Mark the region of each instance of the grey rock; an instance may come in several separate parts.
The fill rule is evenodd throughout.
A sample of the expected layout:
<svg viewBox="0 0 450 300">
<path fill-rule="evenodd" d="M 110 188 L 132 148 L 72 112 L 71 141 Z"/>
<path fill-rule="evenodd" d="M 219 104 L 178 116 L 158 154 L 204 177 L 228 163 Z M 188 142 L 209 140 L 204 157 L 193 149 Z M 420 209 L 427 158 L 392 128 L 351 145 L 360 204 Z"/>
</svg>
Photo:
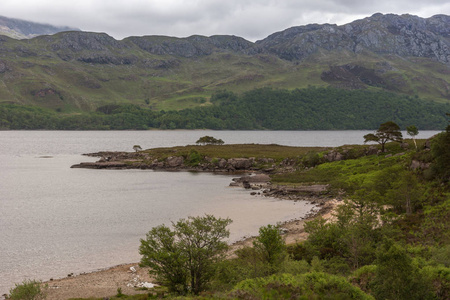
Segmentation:
<svg viewBox="0 0 450 300">
<path fill-rule="evenodd" d="M 217 165 L 218 167 L 223 169 L 224 168 L 227 166 L 227 160 L 226 160 L 222 158 L 220 160 L 219 158 Z"/>
<path fill-rule="evenodd" d="M 248 169 L 252 166 L 253 162 L 253 160 L 245 158 L 232 158 L 227 161 L 228 165 L 234 169 L 239 170 L 243 170 Z"/>
<path fill-rule="evenodd" d="M 324 155 L 324 158 L 330 162 L 343 160 L 344 158 L 344 156 L 340 153 L 336 151 L 330 151 L 330 152 Z"/>
<path fill-rule="evenodd" d="M 168 157 L 166 160 L 166 164 L 170 167 L 177 167 L 182 166 L 184 162 L 184 158 L 181 156 L 171 156 L 173 157 Z"/>
<path fill-rule="evenodd" d="M 431 164 L 430 163 L 426 163 L 416 160 L 412 160 L 410 167 L 411 171 L 412 170 L 420 169 L 425 170 L 429 168 Z"/>
</svg>

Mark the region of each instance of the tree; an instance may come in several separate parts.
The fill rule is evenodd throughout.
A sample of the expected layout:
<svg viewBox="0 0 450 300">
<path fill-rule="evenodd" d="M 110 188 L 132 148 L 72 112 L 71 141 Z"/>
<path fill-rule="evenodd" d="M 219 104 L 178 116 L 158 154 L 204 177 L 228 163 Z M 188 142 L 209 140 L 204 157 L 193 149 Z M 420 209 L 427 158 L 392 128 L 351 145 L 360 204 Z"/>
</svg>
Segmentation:
<svg viewBox="0 0 450 300">
<path fill-rule="evenodd" d="M 375 134 L 370 134 L 364 135 L 364 143 L 371 141 L 372 141 L 376 142 L 380 144 L 382 148 L 381 151 L 384 152 L 385 150 L 385 145 L 388 141 L 392 141 L 401 142 L 402 140 L 402 135 L 399 126 L 395 123 L 391 121 L 388 121 L 388 122 L 381 124 L 379 128 L 376 132 Z"/>
<path fill-rule="evenodd" d="M 392 204 L 398 212 L 405 212 L 409 215 L 416 211 L 416 210 L 420 205 L 423 199 L 424 192 L 423 188 L 418 181 L 417 177 L 412 172 L 406 171 L 402 171 L 396 180 L 391 182 L 392 188 L 386 191 L 385 197 L 387 203 Z"/>
<path fill-rule="evenodd" d="M 206 144 L 216 145 L 220 145 L 224 144 L 224 141 L 221 139 L 217 139 L 213 137 L 209 136 L 204 136 L 200 138 L 196 141 L 197 144 L 208 145 Z"/>
<path fill-rule="evenodd" d="M 280 262 L 284 257 L 286 253 L 286 248 L 285 243 L 281 235 L 280 228 L 269 224 L 269 225 L 261 227 L 259 230 L 259 235 L 253 243 L 254 247 L 261 253 L 264 258 L 269 264 L 273 265 Z"/>
<path fill-rule="evenodd" d="M 417 127 L 413 125 L 406 127 L 407 133 L 410 137 L 411 136 L 415 145 L 416 150 L 417 150 L 417 146 L 415 137 L 417 136 L 419 132 Z"/>
<path fill-rule="evenodd" d="M 196 294 L 204 290 L 206 285 L 214 273 L 214 264 L 223 259 L 223 255 L 228 246 L 223 240 L 229 236 L 229 232 L 226 228 L 232 221 L 228 218 L 224 219 L 215 217 L 211 215 L 206 215 L 203 217 L 188 217 L 188 219 L 181 219 L 176 223 L 172 223 L 173 230 L 164 225 L 157 226 L 147 233 L 146 239 L 141 239 L 141 245 L 138 252 L 143 256 L 141 260 L 141 266 L 147 266 L 151 268 L 150 273 L 156 275 L 157 279 L 168 286 L 169 290 L 181 294 L 186 294 L 189 290 Z"/>
<path fill-rule="evenodd" d="M 133 151 L 134 150 L 137 152 L 142 150 L 141 146 L 139 145 L 134 145 L 133 147 Z"/>
</svg>

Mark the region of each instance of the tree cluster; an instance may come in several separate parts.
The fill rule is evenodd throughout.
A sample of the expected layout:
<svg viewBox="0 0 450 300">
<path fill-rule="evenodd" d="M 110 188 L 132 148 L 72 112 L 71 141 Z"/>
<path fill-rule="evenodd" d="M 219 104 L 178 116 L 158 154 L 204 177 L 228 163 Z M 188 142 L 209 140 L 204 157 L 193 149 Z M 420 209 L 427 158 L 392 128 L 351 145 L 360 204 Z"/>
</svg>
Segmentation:
<svg viewBox="0 0 450 300">
<path fill-rule="evenodd" d="M 381 123 L 391 120 L 404 129 L 412 123 L 425 130 L 443 128 L 446 124 L 445 111 L 450 111 L 450 105 L 436 103 L 390 93 L 357 90 L 351 91 L 329 88 L 313 88 L 289 90 L 264 88 L 250 91 L 240 95 L 227 91 L 222 91 L 212 95 L 210 101 L 212 105 L 175 111 L 154 111 L 134 105 L 107 105 L 100 107 L 94 112 L 87 112 L 79 114 L 64 114 L 40 108 L 8 104 L 0 104 L 0 129 L 10 129 L 107 130 L 137 129 L 144 130 L 149 128 L 168 129 L 215 129 L 242 130 L 260 129 L 283 130 L 334 130 L 375 129 Z"/>
</svg>

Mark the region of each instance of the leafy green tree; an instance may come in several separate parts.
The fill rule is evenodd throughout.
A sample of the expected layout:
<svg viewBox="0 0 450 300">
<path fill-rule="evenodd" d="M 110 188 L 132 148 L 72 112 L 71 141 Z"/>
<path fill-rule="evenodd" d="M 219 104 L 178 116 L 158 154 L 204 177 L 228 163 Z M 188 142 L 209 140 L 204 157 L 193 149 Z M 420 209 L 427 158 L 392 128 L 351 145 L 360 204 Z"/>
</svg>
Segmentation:
<svg viewBox="0 0 450 300">
<path fill-rule="evenodd" d="M 200 138 L 196 141 L 197 144 L 208 145 L 206 144 L 213 145 L 220 145 L 224 144 L 224 141 L 220 139 L 217 139 L 213 137 L 209 136 L 204 136 Z"/>
<path fill-rule="evenodd" d="M 408 135 L 411 136 L 415 145 L 416 151 L 417 149 L 416 137 L 415 139 L 416 135 L 417 136 L 419 132 L 417 127 L 413 125 L 409 126 L 406 129 Z"/>
<path fill-rule="evenodd" d="M 46 299 L 46 290 L 48 287 L 48 285 L 42 286 L 41 282 L 33 280 L 25 280 L 20 284 L 16 284 L 14 288 L 10 290 L 10 294 L 8 299 L 15 300 L 37 300 Z"/>
<path fill-rule="evenodd" d="M 254 247 L 261 253 L 265 261 L 272 265 L 279 264 L 285 257 L 287 253 L 284 239 L 282 238 L 279 226 L 274 226 L 269 224 L 269 225 L 261 227 L 259 230 L 259 235 L 253 243 Z"/>
<path fill-rule="evenodd" d="M 402 134 L 400 130 L 400 127 L 395 123 L 391 121 L 388 121 L 388 122 L 381 124 L 379 128 L 376 132 L 375 134 L 370 134 L 364 135 L 364 141 L 365 143 L 371 141 L 376 142 L 380 144 L 382 148 L 381 151 L 384 152 L 385 150 L 385 145 L 388 141 L 392 141 L 401 142 L 402 140 Z"/>
<path fill-rule="evenodd" d="M 141 265 L 150 267 L 150 273 L 155 275 L 163 284 L 167 285 L 170 291 L 180 294 L 187 294 L 189 290 L 196 295 L 205 289 L 214 272 L 214 265 L 223 258 L 224 253 L 229 246 L 223 240 L 229 236 L 229 232 L 226 228 L 232 221 L 229 219 L 216 218 L 210 214 L 203 217 L 188 217 L 188 219 L 181 219 L 176 223 L 172 223 L 173 230 L 164 225 L 157 226 L 147 233 L 146 239 L 141 239 L 141 244 L 139 251 L 142 256 Z"/>
</svg>

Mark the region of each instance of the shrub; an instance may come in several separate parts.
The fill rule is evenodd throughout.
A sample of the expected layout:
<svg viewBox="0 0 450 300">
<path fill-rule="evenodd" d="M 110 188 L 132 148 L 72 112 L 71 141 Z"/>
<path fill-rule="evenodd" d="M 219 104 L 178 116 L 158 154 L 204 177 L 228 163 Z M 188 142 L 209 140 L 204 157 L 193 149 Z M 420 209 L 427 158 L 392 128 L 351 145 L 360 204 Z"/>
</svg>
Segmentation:
<svg viewBox="0 0 450 300">
<path fill-rule="evenodd" d="M 373 297 L 365 293 L 358 288 L 353 286 L 343 277 L 328 274 L 320 272 L 313 272 L 296 276 L 289 274 L 278 274 L 263 278 L 249 279 L 238 283 L 232 293 L 232 296 L 247 299 L 373 299 Z"/>
<path fill-rule="evenodd" d="M 386 241 L 380 248 L 377 255 L 377 266 L 373 283 L 373 291 L 377 299 L 431 299 L 432 296 L 430 292 L 431 288 L 429 283 L 420 273 L 418 267 L 413 264 L 410 256 L 408 256 L 406 250 L 391 241 Z"/>
<path fill-rule="evenodd" d="M 197 151 L 193 149 L 189 152 L 189 153 L 186 160 L 186 164 L 192 166 L 196 166 L 200 163 L 202 159 L 202 155 Z"/>
<path fill-rule="evenodd" d="M 42 286 L 41 282 L 34 280 L 25 280 L 20 284 L 16 284 L 14 288 L 10 290 L 10 294 L 8 299 L 15 300 L 38 300 L 46 298 L 46 293 L 47 285 Z"/>
<path fill-rule="evenodd" d="M 363 291 L 367 293 L 372 294 L 373 282 L 376 273 L 377 267 L 376 265 L 366 265 L 354 271 L 350 278 L 350 281 L 355 285 L 362 289 Z"/>
</svg>

